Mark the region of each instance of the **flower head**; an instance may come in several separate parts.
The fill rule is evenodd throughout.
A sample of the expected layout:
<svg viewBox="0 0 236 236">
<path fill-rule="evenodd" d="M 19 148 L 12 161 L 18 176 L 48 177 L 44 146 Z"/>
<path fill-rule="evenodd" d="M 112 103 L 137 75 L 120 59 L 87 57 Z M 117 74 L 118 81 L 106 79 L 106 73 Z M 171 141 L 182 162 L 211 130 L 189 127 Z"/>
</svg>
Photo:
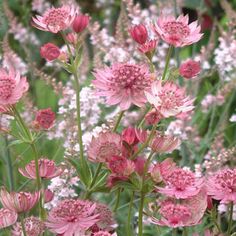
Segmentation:
<svg viewBox="0 0 236 236">
<path fill-rule="evenodd" d="M 96 232 L 92 235 L 95 236 L 116 236 L 117 234 L 116 233 L 112 233 L 112 234 L 106 231 L 100 231 Z"/>
<path fill-rule="evenodd" d="M 107 67 L 103 69 L 97 69 L 94 74 L 95 78 L 96 78 L 93 82 L 97 90 L 97 94 L 101 96 L 105 96 L 107 99 L 107 104 L 112 105 L 119 104 L 121 109 L 124 110 L 128 109 L 132 103 L 140 107 L 143 106 L 146 101 L 145 97 L 144 92 L 150 89 L 150 87 L 152 80 L 148 67 L 145 65 L 138 65 L 126 63 L 120 64 L 115 64 L 110 67 Z"/>
<path fill-rule="evenodd" d="M 203 34 L 200 33 L 201 28 L 197 25 L 197 21 L 193 22 L 190 24 L 188 24 L 189 19 L 188 15 L 182 16 L 184 15 L 180 15 L 176 20 L 173 16 L 166 16 L 162 15 L 162 16 L 158 18 L 157 23 L 153 25 L 153 29 L 155 33 L 159 36 L 166 42 L 176 47 L 183 47 L 198 42 L 201 38 Z"/>
<path fill-rule="evenodd" d="M 88 15 L 79 14 L 81 15 L 76 16 L 72 24 L 72 29 L 73 27 L 74 32 L 79 33 L 83 31 L 87 26 L 89 23 L 89 21 L 90 19 Z"/>
<path fill-rule="evenodd" d="M 199 74 L 201 70 L 200 63 L 192 60 L 190 59 L 180 65 L 179 71 L 180 75 L 184 77 L 185 78 L 189 79 L 194 77 L 198 75 Z"/>
<path fill-rule="evenodd" d="M 125 129 L 122 132 L 122 139 L 123 143 L 125 141 L 127 144 L 132 145 L 136 145 L 139 141 L 136 135 L 135 129 L 131 127 L 129 127 Z"/>
<path fill-rule="evenodd" d="M 72 23 L 75 17 L 76 13 L 75 9 L 72 7 L 67 5 L 63 5 L 63 6 L 59 8 L 55 8 L 53 7 L 47 10 L 43 15 L 44 16 L 36 15 L 37 16 L 32 18 L 32 25 L 37 28 L 44 31 L 48 31 L 53 33 L 57 33 L 60 31 L 67 29 Z"/>
<path fill-rule="evenodd" d="M 56 59 L 60 56 L 60 52 L 61 53 L 59 48 L 55 45 L 51 43 L 46 43 L 48 44 L 44 44 L 40 49 L 40 53 L 41 57 L 47 60 L 48 61 L 52 61 Z"/>
<path fill-rule="evenodd" d="M 6 208 L 1 208 L 0 211 L 0 229 L 5 228 L 14 224 L 17 220 L 18 215 L 17 214 L 15 211 L 10 210 Z"/>
<path fill-rule="evenodd" d="M 23 95 L 28 89 L 29 85 L 26 79 L 26 77 L 20 77 L 20 74 L 12 69 L 7 70 L 7 69 L 0 68 L 0 104 L 1 106 L 12 105 L 18 102 Z"/>
<path fill-rule="evenodd" d="M 155 108 L 153 109 L 145 115 L 145 120 L 148 125 L 152 125 L 157 124 L 162 118 L 163 120 L 163 117 L 160 112 L 158 112 Z"/>
<path fill-rule="evenodd" d="M 148 33 L 146 28 L 145 25 L 141 24 L 137 25 L 136 25 L 129 29 L 130 33 L 130 34 L 134 40 L 135 41 L 140 44 L 144 44 L 147 41 L 148 37 Z"/>
<path fill-rule="evenodd" d="M 228 203 L 232 202 L 236 203 L 236 168 L 232 169 L 226 168 L 228 169 L 220 170 L 216 173 L 208 178 L 207 183 L 207 189 L 208 195 L 210 195 L 213 199 L 220 200 L 222 204 L 223 203 Z"/>
<path fill-rule="evenodd" d="M 40 128 L 44 129 L 48 129 L 51 128 L 54 123 L 55 119 L 55 113 L 50 109 L 52 108 L 48 108 L 46 109 L 42 109 L 37 111 L 35 119 L 35 125 L 39 127 Z"/>
<path fill-rule="evenodd" d="M 40 193 L 38 192 L 33 193 L 25 192 L 7 192 L 6 189 L 2 188 L 0 191 L 0 200 L 3 206 L 4 207 L 10 210 L 14 211 L 18 213 L 26 212 L 33 208 L 38 201 L 40 196 Z"/>
<path fill-rule="evenodd" d="M 41 178 L 50 179 L 58 176 L 62 174 L 64 170 L 63 168 L 59 167 L 56 166 L 54 161 L 52 160 L 41 158 L 38 163 L 39 169 L 39 175 Z M 30 179 L 36 179 L 35 162 L 33 159 L 30 163 L 25 166 L 25 168 L 19 168 L 19 172 L 24 176 Z"/>
<path fill-rule="evenodd" d="M 52 233 L 60 234 L 65 235 L 80 235 L 84 232 L 93 225 L 99 220 L 99 214 L 95 214 L 96 204 L 89 201 L 71 199 L 67 199 L 58 203 L 58 205 L 52 209 L 49 213 L 48 218 L 48 222 L 46 222 L 46 225 Z"/>
<path fill-rule="evenodd" d="M 121 139 L 120 135 L 114 133 L 108 132 L 101 132 L 97 138 L 93 137 L 91 142 L 89 146 L 88 147 L 88 157 L 90 161 L 95 162 L 103 162 L 103 163 L 109 160 L 112 156 L 117 155 L 119 155 L 121 152 L 122 147 L 121 146 Z"/>
<path fill-rule="evenodd" d="M 186 96 L 185 94 L 185 90 L 177 86 L 176 84 L 167 82 L 163 84 L 161 81 L 157 81 L 152 84 L 151 89 L 151 93 L 147 92 L 145 92 L 148 102 L 152 104 L 164 117 L 168 117 L 177 115 L 181 113 L 182 112 L 186 112 L 191 110 L 194 108 L 193 104 L 193 100 Z"/>
<path fill-rule="evenodd" d="M 158 41 L 155 39 L 154 40 L 150 40 L 139 46 L 138 49 L 139 51 L 145 54 L 151 52 L 151 53 L 154 52 L 155 48 L 156 49 Z"/>
</svg>

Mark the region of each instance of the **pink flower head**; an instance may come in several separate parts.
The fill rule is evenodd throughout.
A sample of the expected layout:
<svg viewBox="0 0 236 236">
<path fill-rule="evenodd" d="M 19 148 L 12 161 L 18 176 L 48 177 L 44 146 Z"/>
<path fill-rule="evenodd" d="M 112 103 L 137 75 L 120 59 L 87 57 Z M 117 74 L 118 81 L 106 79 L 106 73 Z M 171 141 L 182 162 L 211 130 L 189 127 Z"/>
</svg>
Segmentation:
<svg viewBox="0 0 236 236">
<path fill-rule="evenodd" d="M 4 106 L 16 104 L 27 90 L 28 90 L 29 85 L 26 79 L 26 77 L 20 77 L 20 74 L 12 69 L 7 70 L 7 69 L 0 68 L 0 105 L 4 107 Z"/>
<path fill-rule="evenodd" d="M 51 201 L 52 201 L 53 197 L 54 199 L 54 194 L 51 190 L 47 189 L 45 189 L 44 192 L 44 202 L 47 203 Z"/>
<path fill-rule="evenodd" d="M 185 112 L 193 110 L 194 106 L 193 105 L 193 99 L 191 99 L 185 95 L 185 90 L 182 88 L 173 83 L 169 82 L 164 83 L 164 84 L 160 81 L 154 81 L 151 87 L 151 93 L 147 92 L 145 92 L 148 102 L 154 106 L 163 116 L 167 118 L 168 117 L 177 115 L 182 112 Z"/>
<path fill-rule="evenodd" d="M 89 201 L 82 200 L 76 199 L 78 200 L 72 199 L 67 199 L 58 203 L 58 205 L 52 209 L 49 213 L 48 218 L 48 222 L 46 222 L 46 225 L 52 233 L 61 234 L 66 236 L 79 235 L 84 235 L 83 233 L 89 228 L 96 223 L 99 219 L 99 214 L 95 214 L 96 204 Z"/>
<path fill-rule="evenodd" d="M 201 70 L 200 63 L 190 59 L 180 65 L 179 72 L 181 76 L 188 79 L 192 78 L 196 76 L 200 73 Z"/>
<path fill-rule="evenodd" d="M 87 27 L 89 23 L 90 17 L 87 15 L 79 14 L 81 15 L 76 16 L 72 24 L 72 29 L 73 27 L 74 32 L 79 33 L 80 33 Z"/>
<path fill-rule="evenodd" d="M 173 16 L 166 16 L 162 15 L 162 16 L 158 18 L 157 22 L 158 23 L 153 25 L 153 29 L 155 33 L 159 36 L 166 42 L 176 47 L 183 47 L 198 42 L 202 37 L 204 35 L 200 33 L 201 28 L 197 25 L 197 21 L 193 22 L 190 24 L 188 24 L 189 19 L 188 15 L 182 16 L 184 15 L 180 15 L 176 20 Z"/>
<path fill-rule="evenodd" d="M 171 171 L 167 177 L 165 179 L 166 186 L 164 187 L 157 187 L 157 190 L 161 193 L 166 195 L 170 197 L 174 197 L 178 199 L 185 199 L 193 196 L 198 194 L 201 189 L 202 188 L 204 179 L 195 177 L 194 173 L 188 170 L 186 170 L 179 168 L 175 168 L 175 169 Z"/>
<path fill-rule="evenodd" d="M 144 167 L 146 162 L 146 159 L 142 157 L 137 157 L 134 161 L 135 166 L 135 170 L 139 175 L 143 175 L 144 171 Z"/>
<path fill-rule="evenodd" d="M 92 81 L 97 90 L 97 94 L 101 96 L 105 96 L 107 99 L 107 104 L 112 105 L 119 104 L 121 109 L 124 110 L 128 109 L 132 103 L 140 107 L 143 106 L 146 101 L 144 91 L 149 90 L 152 80 L 148 67 L 145 65 L 138 65 L 126 63 L 120 63 L 110 66 L 112 67 L 107 67 L 103 69 L 97 69 L 94 74 L 96 79 Z"/>
<path fill-rule="evenodd" d="M 155 108 L 151 110 L 151 111 L 146 114 L 145 119 L 145 120 L 148 125 L 152 125 L 157 124 L 162 118 L 163 120 L 163 117 L 159 111 L 158 112 Z"/>
<path fill-rule="evenodd" d="M 126 176 L 117 176 L 116 174 L 113 174 L 109 175 L 109 176 L 107 180 L 107 185 L 110 189 L 111 188 L 116 185 L 117 182 L 123 181 L 127 181 L 128 179 L 128 177 Z"/>
<path fill-rule="evenodd" d="M 7 189 L 2 188 L 0 191 L 0 200 L 3 206 L 4 207 L 10 210 L 14 211 L 18 213 L 26 212 L 33 208 L 39 200 L 40 194 L 39 192 L 32 193 L 26 192 L 11 192 L 9 193 L 5 190 Z"/>
<path fill-rule="evenodd" d="M 140 44 L 144 44 L 147 41 L 148 37 L 148 33 L 146 28 L 145 25 L 141 24 L 137 25 L 136 25 L 131 28 L 130 29 L 129 31 L 131 36 L 133 39 L 135 41 Z"/>
<path fill-rule="evenodd" d="M 67 34 L 66 37 L 67 41 L 72 44 L 76 44 L 77 42 L 77 34 L 73 32 L 71 32 Z"/>
<path fill-rule="evenodd" d="M 116 233 L 112 233 L 112 234 L 106 231 L 99 231 L 95 233 L 94 232 L 93 236 L 116 236 L 117 234 Z"/>
<path fill-rule="evenodd" d="M 120 154 L 122 149 L 121 143 L 121 139 L 120 135 L 114 133 L 108 132 L 101 132 L 97 138 L 93 137 L 91 142 L 89 146 L 88 147 L 88 159 L 92 162 L 99 162 L 103 163 L 109 160 L 112 156 Z"/>
<path fill-rule="evenodd" d="M 38 163 L 39 172 L 39 176 L 42 178 L 49 179 L 56 177 L 60 175 L 64 172 L 64 169 L 62 167 L 58 167 L 56 166 L 54 161 L 52 160 L 41 158 Z M 25 166 L 25 168 L 19 168 L 19 172 L 24 176 L 27 178 L 32 179 L 36 179 L 35 161 L 33 159 L 30 163 Z"/>
<path fill-rule="evenodd" d="M 127 144 L 132 145 L 136 145 L 139 141 L 136 135 L 135 129 L 131 127 L 129 127 L 125 129 L 122 132 L 122 141 L 125 141 Z"/>
<path fill-rule="evenodd" d="M 225 203 L 227 204 L 231 202 L 236 203 L 236 168 L 232 169 L 227 168 L 227 169 L 220 170 L 213 175 L 208 177 L 207 184 L 207 189 L 208 195 L 209 195 L 214 199 L 219 200 L 222 202 L 220 203 Z"/>
<path fill-rule="evenodd" d="M 55 113 L 50 109 L 52 108 L 48 108 L 46 109 L 42 109 L 37 111 L 35 120 L 36 126 L 39 126 L 39 128 L 46 129 L 47 129 L 51 128 L 54 123 L 55 119 Z"/>
<path fill-rule="evenodd" d="M 0 229 L 5 228 L 14 224 L 17 220 L 18 215 L 17 214 L 15 211 L 10 210 L 6 208 L 1 208 L 0 211 Z"/>
<path fill-rule="evenodd" d="M 150 40 L 139 46 L 138 49 L 139 51 L 145 54 L 150 52 L 154 52 L 155 48 L 156 49 L 158 41 L 155 39 L 154 40 Z"/>
<path fill-rule="evenodd" d="M 60 31 L 67 29 L 72 23 L 75 17 L 76 13 L 75 9 L 73 7 L 66 5 L 63 6 L 59 8 L 55 8 L 53 7 L 47 10 L 43 15 L 44 16 L 36 15 L 37 16 L 32 18 L 32 25 L 37 28 L 44 31 L 48 31 L 53 33 L 57 33 Z"/>
<path fill-rule="evenodd" d="M 51 43 L 46 43 L 48 44 L 44 44 L 40 49 L 40 53 L 41 57 L 47 60 L 48 61 L 52 61 L 56 59 L 60 56 L 60 49 L 55 45 Z"/>
<path fill-rule="evenodd" d="M 30 236 L 39 236 L 43 234 L 45 227 L 45 225 L 39 218 L 32 216 L 31 217 L 25 218 L 23 221 L 25 228 L 26 234 Z M 12 235 L 13 236 L 22 236 L 23 234 L 23 232 L 22 227 L 20 223 L 17 223 L 17 224 L 13 226 L 13 230 L 11 231 Z"/>
</svg>

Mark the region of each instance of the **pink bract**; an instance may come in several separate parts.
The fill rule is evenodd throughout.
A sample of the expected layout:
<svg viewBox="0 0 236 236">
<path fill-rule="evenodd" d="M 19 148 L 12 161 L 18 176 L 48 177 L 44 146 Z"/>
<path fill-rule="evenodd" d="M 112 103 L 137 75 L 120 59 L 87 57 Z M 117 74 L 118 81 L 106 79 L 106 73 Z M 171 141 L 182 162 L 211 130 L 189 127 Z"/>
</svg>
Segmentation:
<svg viewBox="0 0 236 236">
<path fill-rule="evenodd" d="M 43 15 L 44 16 L 36 15 L 36 16 L 32 18 L 32 25 L 37 28 L 44 31 L 48 31 L 53 33 L 57 33 L 70 27 L 76 15 L 76 11 L 74 7 L 67 5 L 63 5 L 62 7 L 56 8 L 53 7 L 47 10 Z"/>
<path fill-rule="evenodd" d="M 177 115 L 181 113 L 181 112 L 185 112 L 193 110 L 194 106 L 193 105 L 193 99 L 190 99 L 187 95 L 186 97 L 185 91 L 184 89 L 171 82 L 162 83 L 161 81 L 154 81 L 151 87 L 151 92 L 145 92 L 145 94 L 149 103 L 153 105 L 163 116 L 167 118 L 168 117 Z"/>
<path fill-rule="evenodd" d="M 194 77 L 198 75 L 199 74 L 201 70 L 200 63 L 192 60 L 190 59 L 180 65 L 179 70 L 180 75 L 187 79 L 193 78 Z"/>
<path fill-rule="evenodd" d="M 116 233 L 112 233 L 112 234 L 106 231 L 99 231 L 95 233 L 94 232 L 93 236 L 117 236 L 117 234 Z"/>
<path fill-rule="evenodd" d="M 41 46 L 40 50 L 40 54 L 42 58 L 46 59 L 48 61 L 52 61 L 56 59 L 60 56 L 60 49 L 55 45 L 51 43 L 48 43 Z"/>
<path fill-rule="evenodd" d="M 123 143 L 125 141 L 127 144 L 132 145 L 136 145 L 139 141 L 136 135 L 135 128 L 131 127 L 129 127 L 125 129 L 122 132 L 122 139 Z"/>
<path fill-rule="evenodd" d="M 145 25 L 141 24 L 133 26 L 129 30 L 130 34 L 133 39 L 133 40 L 142 45 L 143 44 L 147 41 L 148 35 L 147 29 L 146 29 Z"/>
<path fill-rule="evenodd" d="M 190 24 L 188 23 L 189 19 L 188 15 L 182 16 L 184 15 L 180 15 L 176 20 L 173 16 L 165 15 L 167 16 L 161 15 L 158 19 L 156 23 L 152 27 L 155 33 L 159 36 L 166 42 L 176 47 L 183 47 L 197 42 L 201 39 L 203 35 L 200 31 L 201 29 L 199 25 L 198 27 L 197 21 L 195 21 Z"/>
<path fill-rule="evenodd" d="M 80 33 L 87 27 L 89 23 L 90 17 L 87 15 L 79 14 L 81 15 L 76 16 L 72 24 L 72 29 L 73 27 L 74 32 L 79 33 Z"/>
<path fill-rule="evenodd" d="M 151 52 L 151 53 L 154 52 L 155 48 L 156 49 L 158 42 L 158 40 L 157 40 L 153 39 L 155 40 L 150 40 L 139 46 L 138 49 L 139 51 L 145 54 Z"/>
<path fill-rule="evenodd" d="M 142 107 L 146 101 L 144 91 L 149 91 L 152 80 L 151 74 L 149 72 L 149 68 L 145 65 L 138 65 L 127 63 L 117 63 L 119 64 L 114 64 L 110 67 L 106 67 L 102 69 L 97 69 L 94 74 L 95 78 L 96 78 L 93 83 L 97 90 L 97 95 L 106 97 L 107 104 L 112 105 L 119 104 L 122 110 L 126 110 L 133 104 Z"/>
<path fill-rule="evenodd" d="M 64 169 L 62 167 L 58 167 L 56 166 L 54 161 L 52 160 L 41 158 L 38 163 L 39 163 L 39 175 L 41 178 L 50 179 L 56 177 L 60 175 L 64 172 Z M 19 168 L 19 172 L 24 176 L 30 179 L 36 179 L 36 173 L 35 162 L 33 159 L 30 163 L 25 166 L 25 168 Z"/>
<path fill-rule="evenodd" d="M 0 229 L 5 228 L 14 224 L 17 220 L 18 215 L 17 214 L 15 211 L 10 210 L 6 208 L 1 208 L 0 211 Z"/>
<path fill-rule="evenodd" d="M 28 89 L 29 85 L 26 79 L 26 77 L 20 77 L 20 74 L 13 69 L 12 68 L 8 70 L 9 69 L 0 68 L 0 106 L 2 106 L 13 105 L 17 103 L 23 95 Z"/>
<path fill-rule="evenodd" d="M 52 127 L 54 123 L 55 119 L 55 113 L 50 109 L 52 108 L 48 108 L 46 109 L 42 109 L 37 111 L 35 119 L 35 126 L 42 129 L 48 129 Z"/>
</svg>

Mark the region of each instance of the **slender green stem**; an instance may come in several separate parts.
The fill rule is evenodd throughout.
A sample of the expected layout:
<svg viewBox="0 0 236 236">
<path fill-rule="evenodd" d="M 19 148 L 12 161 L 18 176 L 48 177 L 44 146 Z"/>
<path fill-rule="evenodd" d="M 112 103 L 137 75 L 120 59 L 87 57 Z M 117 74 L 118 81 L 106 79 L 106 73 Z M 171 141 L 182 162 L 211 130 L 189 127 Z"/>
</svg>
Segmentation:
<svg viewBox="0 0 236 236">
<path fill-rule="evenodd" d="M 217 215 L 217 211 L 215 207 L 211 210 L 211 218 L 219 233 L 221 233 L 221 229 L 219 223 L 217 221 L 217 217 L 216 219 Z"/>
<path fill-rule="evenodd" d="M 145 121 L 146 114 L 150 111 L 151 111 L 152 107 L 148 107 L 143 115 L 141 120 L 139 124 L 138 123 L 138 128 L 140 128 L 144 125 L 143 124 Z"/>
<path fill-rule="evenodd" d="M 132 228 L 131 217 L 133 204 L 134 196 L 134 192 L 135 194 L 134 190 L 131 195 L 129 207 L 128 211 L 128 215 L 127 222 L 128 220 L 127 225 L 127 236 L 132 236 Z"/>
<path fill-rule="evenodd" d="M 116 132 L 117 129 L 123 116 L 125 111 L 121 111 L 118 117 L 115 125 L 112 131 L 115 132 Z"/>
<path fill-rule="evenodd" d="M 161 81 L 162 79 L 162 81 L 165 80 L 165 79 L 169 65 L 170 60 L 171 58 L 172 52 L 174 47 L 172 46 L 170 46 L 167 53 L 165 66 L 164 71 L 162 77 Z"/>
<path fill-rule="evenodd" d="M 145 193 L 143 192 L 141 192 L 141 196 L 139 208 L 138 224 L 138 236 L 142 236 L 143 234 L 143 209 L 144 205 Z"/>
<path fill-rule="evenodd" d="M 23 236 L 27 236 L 26 229 L 25 228 L 23 215 L 20 215 L 21 229 L 22 227 Z"/>
<path fill-rule="evenodd" d="M 183 236 L 188 236 L 188 232 L 187 227 L 184 227 L 183 230 Z"/>
<path fill-rule="evenodd" d="M 229 220 L 228 224 L 227 235 L 230 235 L 232 229 L 233 217 L 233 202 L 230 203 L 229 212 Z"/>
<path fill-rule="evenodd" d="M 117 192 L 116 197 L 117 195 L 115 205 L 113 209 L 113 212 L 117 212 L 116 211 L 119 205 L 120 201 L 121 189 L 119 188 L 118 187 Z"/>
</svg>

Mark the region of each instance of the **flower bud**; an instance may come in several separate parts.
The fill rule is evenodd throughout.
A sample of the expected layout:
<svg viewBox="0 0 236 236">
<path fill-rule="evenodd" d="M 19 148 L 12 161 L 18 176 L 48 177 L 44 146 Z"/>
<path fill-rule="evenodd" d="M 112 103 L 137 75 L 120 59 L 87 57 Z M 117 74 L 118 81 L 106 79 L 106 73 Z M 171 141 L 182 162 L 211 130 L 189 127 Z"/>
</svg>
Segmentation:
<svg viewBox="0 0 236 236">
<path fill-rule="evenodd" d="M 194 61 L 190 59 L 180 65 L 179 72 L 181 76 L 187 79 L 190 79 L 196 76 L 200 73 L 201 69 L 199 62 Z"/>
<path fill-rule="evenodd" d="M 77 16 L 76 16 L 72 24 L 72 26 L 73 30 L 77 33 L 81 33 L 87 26 L 89 23 L 89 17 L 90 16 L 81 14 Z"/>
<path fill-rule="evenodd" d="M 44 44 L 40 49 L 40 53 L 41 57 L 47 60 L 48 61 L 52 61 L 56 59 L 60 56 L 60 49 L 55 45 L 51 43 L 46 43 L 48 44 Z"/>
<path fill-rule="evenodd" d="M 47 129 L 51 128 L 55 120 L 55 113 L 50 109 L 52 108 L 47 108 L 49 109 L 43 109 L 38 111 L 36 115 L 35 122 L 39 128 L 46 129 Z"/>
<path fill-rule="evenodd" d="M 147 40 L 148 36 L 148 33 L 146 27 L 142 24 L 138 24 L 140 25 L 136 25 L 129 30 L 132 37 L 136 42 L 140 44 L 144 44 Z"/>
</svg>

